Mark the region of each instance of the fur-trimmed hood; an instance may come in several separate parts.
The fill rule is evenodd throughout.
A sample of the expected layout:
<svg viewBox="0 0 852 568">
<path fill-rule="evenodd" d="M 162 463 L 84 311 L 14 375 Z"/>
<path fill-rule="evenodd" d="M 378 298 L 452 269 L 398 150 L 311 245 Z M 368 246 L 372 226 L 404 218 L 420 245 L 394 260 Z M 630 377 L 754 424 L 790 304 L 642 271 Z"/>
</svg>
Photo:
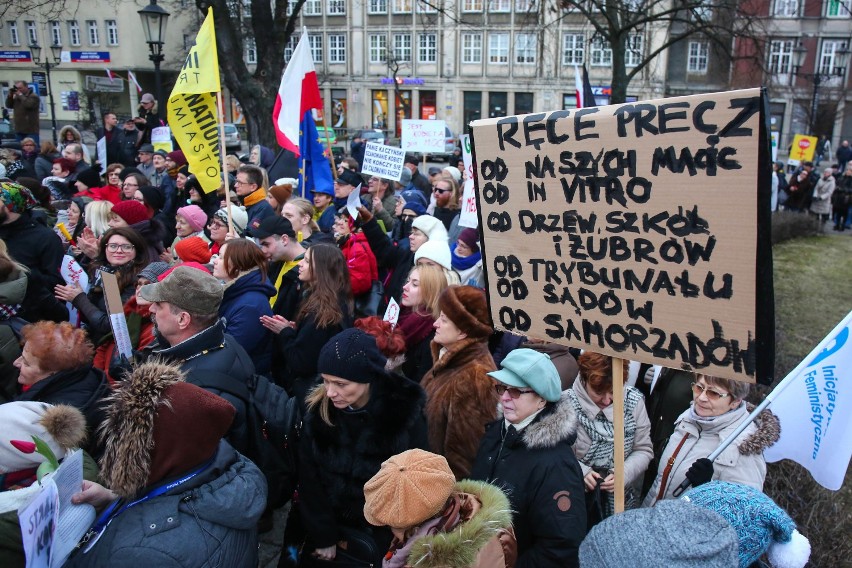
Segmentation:
<svg viewBox="0 0 852 568">
<path fill-rule="evenodd" d="M 757 430 L 743 441 L 739 446 L 739 452 L 743 455 L 753 455 L 762 454 L 764 450 L 777 442 L 780 438 L 781 429 L 780 420 L 768 407 L 757 416 L 754 422 Z M 746 410 L 750 413 L 755 409 L 755 405 L 751 403 L 746 403 Z"/>
<path fill-rule="evenodd" d="M 121 496 L 133 496 L 148 484 L 154 446 L 154 421 L 161 405 L 168 404 L 165 392 L 167 388 L 185 379 L 184 373 L 176 366 L 155 360 L 136 367 L 107 400 L 106 418 L 99 430 L 105 449 L 100 462 L 102 478 L 107 486 Z"/>
<path fill-rule="evenodd" d="M 577 436 L 578 420 L 572 405 L 567 391 L 563 391 L 560 400 L 552 406 L 546 408 L 522 431 L 522 439 L 527 448 L 536 449 L 554 447 L 565 440 L 572 445 Z"/>
<path fill-rule="evenodd" d="M 481 481 L 463 480 L 455 484 L 454 492 L 477 500 L 481 505 L 478 511 L 470 518 L 462 522 L 451 531 L 427 535 L 418 539 L 411 547 L 406 566 L 421 568 L 436 568 L 452 566 L 473 566 L 481 549 L 491 540 L 512 528 L 512 511 L 508 498 L 500 489 L 493 485 Z"/>
</svg>

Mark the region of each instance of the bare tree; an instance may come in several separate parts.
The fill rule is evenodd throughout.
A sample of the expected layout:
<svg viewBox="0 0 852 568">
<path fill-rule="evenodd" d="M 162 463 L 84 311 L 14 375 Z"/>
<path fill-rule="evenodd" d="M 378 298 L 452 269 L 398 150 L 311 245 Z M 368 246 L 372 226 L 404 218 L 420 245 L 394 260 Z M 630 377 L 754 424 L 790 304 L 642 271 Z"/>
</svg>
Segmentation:
<svg viewBox="0 0 852 568">
<path fill-rule="evenodd" d="M 271 117 L 284 63 L 284 49 L 296 29 L 299 13 L 306 0 L 253 1 L 249 3 L 238 0 L 196 0 L 196 6 L 205 16 L 209 7 L 213 7 L 220 67 L 224 83 L 243 109 L 250 141 L 275 147 L 275 134 Z M 248 43 L 255 49 L 257 62 L 254 72 L 250 72 L 243 56 Z"/>
<path fill-rule="evenodd" d="M 758 16 L 758 3 L 751 0 L 614 0 L 561 0 L 566 16 L 571 13 L 583 15 L 595 31 L 592 41 L 600 41 L 612 51 L 611 103 L 624 103 L 629 82 L 667 49 L 689 38 L 699 37 L 712 43 L 717 50 L 733 61 L 744 56 L 736 52 L 735 39 L 766 37 L 763 29 L 764 19 Z M 664 41 L 646 46 L 645 41 L 649 36 L 658 37 L 657 33 L 646 32 L 665 32 Z"/>
</svg>

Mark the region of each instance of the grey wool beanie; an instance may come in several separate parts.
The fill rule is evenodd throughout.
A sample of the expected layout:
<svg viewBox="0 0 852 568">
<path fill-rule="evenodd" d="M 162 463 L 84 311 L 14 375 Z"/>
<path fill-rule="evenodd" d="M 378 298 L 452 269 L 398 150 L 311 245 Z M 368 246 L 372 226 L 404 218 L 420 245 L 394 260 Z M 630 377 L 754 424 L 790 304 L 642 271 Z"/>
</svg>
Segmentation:
<svg viewBox="0 0 852 568">
<path fill-rule="evenodd" d="M 666 500 L 657 503 L 655 507 L 630 510 L 607 519 L 593 528 L 579 547 L 580 568 L 609 568 L 623 566 L 634 568 L 730 568 L 738 566 L 738 540 L 736 531 L 722 516 L 682 500 Z"/>
</svg>

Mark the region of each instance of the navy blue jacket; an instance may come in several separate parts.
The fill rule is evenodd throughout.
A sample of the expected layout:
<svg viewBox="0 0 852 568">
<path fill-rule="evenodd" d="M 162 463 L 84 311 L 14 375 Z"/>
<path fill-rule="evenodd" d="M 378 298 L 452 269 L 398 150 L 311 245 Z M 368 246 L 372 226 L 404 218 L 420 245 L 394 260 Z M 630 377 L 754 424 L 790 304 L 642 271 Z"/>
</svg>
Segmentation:
<svg viewBox="0 0 852 568">
<path fill-rule="evenodd" d="M 260 324 L 259 318 L 263 315 L 272 316 L 273 312 L 271 308 L 269 299 L 275 295 L 275 289 L 268 279 L 262 277 L 258 268 L 240 277 L 225 288 L 224 294 L 218 314 L 226 320 L 226 332 L 234 338 L 246 351 L 254 362 L 257 373 L 268 374 L 271 366 L 272 333 Z"/>
</svg>

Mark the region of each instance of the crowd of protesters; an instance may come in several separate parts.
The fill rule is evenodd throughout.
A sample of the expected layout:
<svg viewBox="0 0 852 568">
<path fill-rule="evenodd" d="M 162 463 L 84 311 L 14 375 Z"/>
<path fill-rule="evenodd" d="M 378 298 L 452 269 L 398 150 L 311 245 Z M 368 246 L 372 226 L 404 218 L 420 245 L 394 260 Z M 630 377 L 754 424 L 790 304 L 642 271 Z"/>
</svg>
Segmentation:
<svg viewBox="0 0 852 568">
<path fill-rule="evenodd" d="M 419 156 L 408 155 L 401 180 L 363 177 L 356 159 L 345 158 L 332 185 L 302 196 L 296 179 L 266 179 L 271 150 L 257 146 L 244 161 L 233 159 L 217 192 L 205 192 L 180 151 L 155 150 L 145 139 L 145 124 L 111 117 L 107 154 L 90 159 L 73 128 L 63 136 L 62 157 L 46 146 L 26 151 L 24 174 L 0 180 L 0 354 L 2 358 L 0 468 L 1 564 L 14 567 L 24 562 L 14 510 L 34 488 L 39 458 L 5 442 L 42 436 L 60 458 L 76 446 L 86 451 L 86 480 L 73 501 L 95 505 L 99 515 L 84 544 L 69 559 L 70 566 L 257 566 L 258 532 L 270 530 L 273 508 L 291 502 L 279 566 L 493 567 L 604 566 L 751 566 L 769 549 L 798 538 L 793 521 L 761 492 L 766 472 L 761 450 L 778 439 L 778 420 L 767 410 L 713 463 L 706 456 L 748 416 L 748 384 L 624 363 L 625 484 L 627 514 L 614 515 L 615 447 L 611 358 L 493 331 L 486 299 L 479 232 L 459 225 L 461 173 L 454 165 L 422 173 Z M 280 485 L 251 460 L 252 408 L 235 392 L 263 374 L 297 400 L 301 411 L 294 494 L 277 495 Z M 112 316 L 122 312 L 133 357 L 121 357 Z M 110 306 L 104 276 L 113 275 L 122 306 Z M 362 205 L 354 218 L 346 208 L 347 197 L 360 188 Z M 684 479 L 694 487 L 681 500 L 674 493 Z M 381 320 L 390 304 L 400 310 L 394 323 Z M 56 428 L 56 408 L 75 428 Z M 653 410 L 662 404 L 668 410 L 664 421 Z M 145 94 L 149 112 L 157 102 Z"/>
</svg>

